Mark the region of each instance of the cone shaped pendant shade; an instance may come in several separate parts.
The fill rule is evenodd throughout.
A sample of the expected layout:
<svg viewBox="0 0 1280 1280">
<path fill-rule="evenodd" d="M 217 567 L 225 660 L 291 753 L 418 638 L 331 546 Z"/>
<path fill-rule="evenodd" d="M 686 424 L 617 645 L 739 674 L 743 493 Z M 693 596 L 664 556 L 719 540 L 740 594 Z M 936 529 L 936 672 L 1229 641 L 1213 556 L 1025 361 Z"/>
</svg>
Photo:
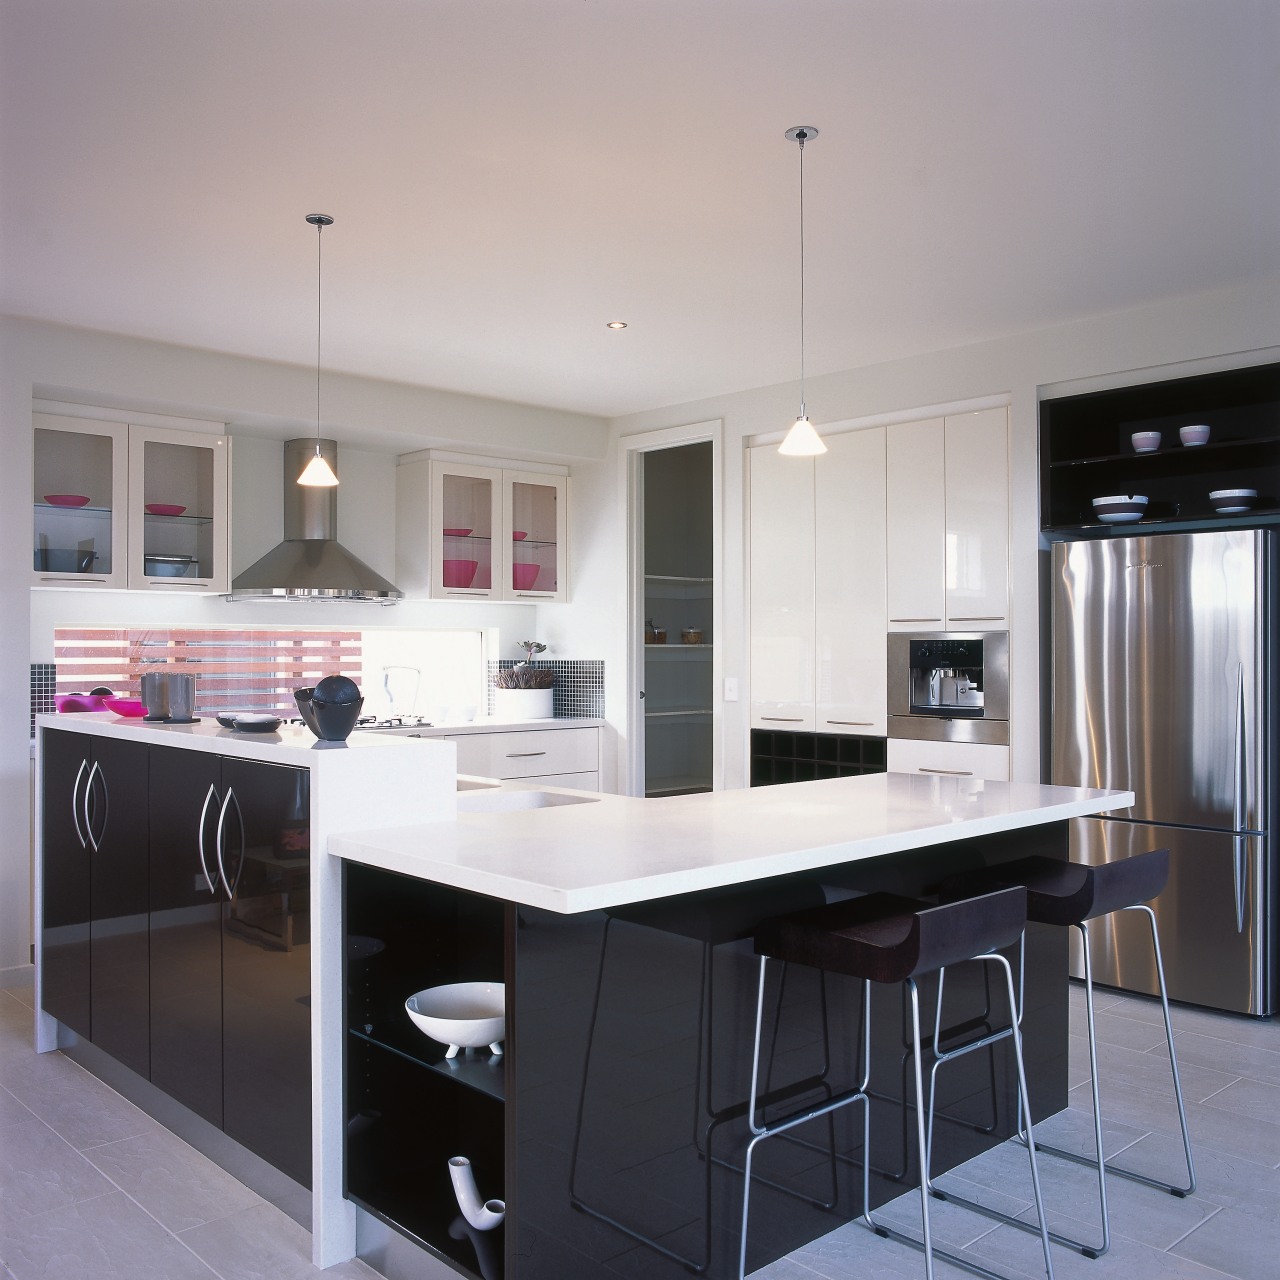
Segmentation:
<svg viewBox="0 0 1280 1280">
<path fill-rule="evenodd" d="M 779 453 L 788 456 L 814 456 L 827 452 L 826 446 L 807 417 L 802 415 L 795 420 L 778 449 Z"/>
<path fill-rule="evenodd" d="M 339 482 L 336 475 L 326 460 L 317 452 L 310 460 L 297 479 L 298 485 L 313 487 L 329 487 L 336 486 Z"/>
</svg>

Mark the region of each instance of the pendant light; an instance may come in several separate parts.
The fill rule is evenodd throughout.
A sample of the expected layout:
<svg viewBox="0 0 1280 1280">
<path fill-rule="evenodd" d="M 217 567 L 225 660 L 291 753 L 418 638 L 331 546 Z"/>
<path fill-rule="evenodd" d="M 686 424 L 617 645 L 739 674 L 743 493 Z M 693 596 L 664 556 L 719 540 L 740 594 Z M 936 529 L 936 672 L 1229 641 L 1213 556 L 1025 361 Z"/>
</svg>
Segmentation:
<svg viewBox="0 0 1280 1280">
<path fill-rule="evenodd" d="M 804 148 L 806 143 L 818 135 L 818 130 L 812 126 L 796 126 L 786 131 L 785 138 L 798 144 L 800 156 L 799 203 L 800 227 L 800 411 L 779 448 L 779 453 L 789 456 L 815 456 L 826 452 L 827 448 L 807 417 L 805 402 L 805 289 L 804 192 Z"/>
<path fill-rule="evenodd" d="M 323 228 L 333 224 L 334 218 L 323 214 L 306 215 L 306 222 L 317 229 L 317 287 L 316 434 L 315 453 L 297 479 L 298 485 L 312 487 L 330 487 L 338 485 L 339 479 L 321 453 L 320 380 L 321 284 L 321 240 Z"/>
</svg>

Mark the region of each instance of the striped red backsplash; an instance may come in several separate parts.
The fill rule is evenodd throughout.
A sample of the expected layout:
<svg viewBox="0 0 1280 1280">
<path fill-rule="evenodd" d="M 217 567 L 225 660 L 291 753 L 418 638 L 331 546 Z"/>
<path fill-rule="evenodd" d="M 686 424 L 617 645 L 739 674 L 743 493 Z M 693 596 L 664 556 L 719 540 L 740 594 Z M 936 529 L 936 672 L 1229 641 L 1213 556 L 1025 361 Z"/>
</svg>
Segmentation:
<svg viewBox="0 0 1280 1280">
<path fill-rule="evenodd" d="M 258 630 L 115 628 L 56 628 L 54 648 L 57 693 L 83 692 L 102 684 L 122 695 L 138 696 L 141 674 L 151 670 L 179 671 L 197 674 L 197 713 L 234 709 L 270 710 L 283 715 L 297 715 L 292 690 L 316 684 L 325 675 L 342 674 L 362 683 L 361 632 L 323 629 Z"/>
</svg>

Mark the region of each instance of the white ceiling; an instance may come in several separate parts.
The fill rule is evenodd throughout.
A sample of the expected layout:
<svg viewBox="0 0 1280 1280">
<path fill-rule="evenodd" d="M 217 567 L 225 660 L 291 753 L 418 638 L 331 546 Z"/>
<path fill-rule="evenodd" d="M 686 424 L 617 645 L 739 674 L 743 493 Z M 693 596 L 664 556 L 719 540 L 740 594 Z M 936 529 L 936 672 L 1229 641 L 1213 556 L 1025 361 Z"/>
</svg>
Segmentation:
<svg viewBox="0 0 1280 1280">
<path fill-rule="evenodd" d="M 0 311 L 304 365 L 315 360 L 315 210 L 337 219 L 324 236 L 324 367 L 609 416 L 792 379 L 798 374 L 798 150 L 782 134 L 796 123 L 820 128 L 806 155 L 809 374 L 844 369 L 1280 273 L 1280 5 L 1273 0 L 0 0 Z"/>
</svg>

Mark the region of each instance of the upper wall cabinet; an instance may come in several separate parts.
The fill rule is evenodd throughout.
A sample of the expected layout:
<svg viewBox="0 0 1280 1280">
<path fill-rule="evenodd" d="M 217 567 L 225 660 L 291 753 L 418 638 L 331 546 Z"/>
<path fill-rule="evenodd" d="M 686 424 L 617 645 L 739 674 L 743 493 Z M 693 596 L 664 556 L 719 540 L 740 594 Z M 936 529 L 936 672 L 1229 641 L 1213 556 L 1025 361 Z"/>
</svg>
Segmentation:
<svg viewBox="0 0 1280 1280">
<path fill-rule="evenodd" d="M 1007 410 L 999 408 L 896 425 L 888 429 L 886 502 L 887 508 L 888 622 L 889 630 L 974 630 L 1008 626 L 1009 535 Z"/>
<path fill-rule="evenodd" d="M 122 423 L 34 413 L 33 536 L 33 586 L 46 587 L 130 588 L 139 590 L 225 592 L 229 585 L 229 441 L 226 436 L 128 425 Z"/>
<path fill-rule="evenodd" d="M 1280 363 L 1044 400 L 1040 407 L 1041 529 L 1074 537 L 1083 534 L 1132 534 L 1153 525 L 1196 527 L 1275 523 L 1280 516 Z M 1147 500 L 1142 512 L 1113 514 L 1109 523 L 1098 519 L 1092 500 L 1113 495 L 1139 495 Z M 1216 500 L 1210 496 L 1222 490 L 1247 490 L 1240 501 Z"/>
<path fill-rule="evenodd" d="M 785 458 L 771 445 L 750 452 L 751 724 L 757 728 L 878 736 L 886 733 L 885 580 L 885 429 L 876 427 L 828 437 L 828 453 L 816 459 Z"/>
<path fill-rule="evenodd" d="M 397 468 L 397 547 L 396 582 L 411 597 L 560 601 L 567 600 L 567 475 L 562 472 L 532 472 L 410 455 L 400 459 Z"/>
</svg>

